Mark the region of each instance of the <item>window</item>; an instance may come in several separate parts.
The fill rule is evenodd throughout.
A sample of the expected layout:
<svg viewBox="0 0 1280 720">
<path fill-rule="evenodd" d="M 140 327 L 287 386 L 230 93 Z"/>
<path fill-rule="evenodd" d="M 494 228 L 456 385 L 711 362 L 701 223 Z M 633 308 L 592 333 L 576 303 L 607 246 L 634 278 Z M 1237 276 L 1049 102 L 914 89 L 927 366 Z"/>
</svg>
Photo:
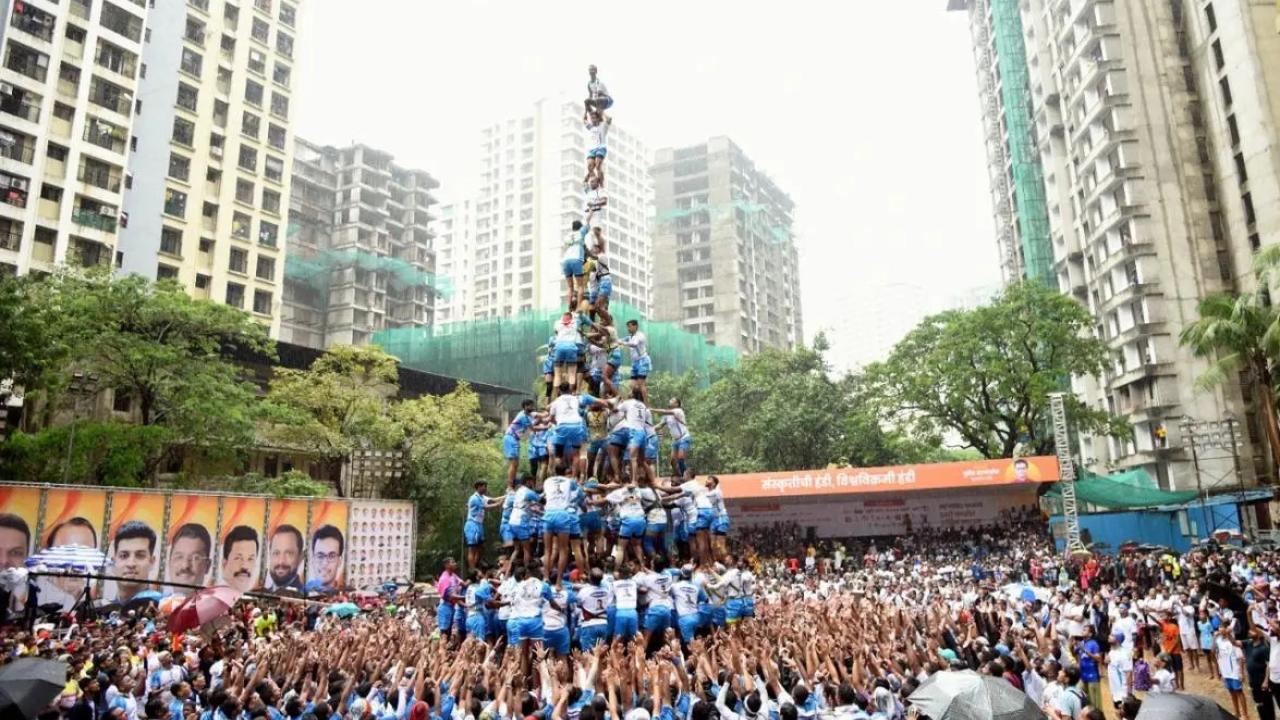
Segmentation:
<svg viewBox="0 0 1280 720">
<path fill-rule="evenodd" d="M 255 191 L 255 187 L 253 183 L 244 179 L 237 179 L 236 184 L 235 199 L 239 202 L 252 205 L 254 201 Z"/>
<path fill-rule="evenodd" d="M 265 73 L 266 59 L 266 54 L 255 48 L 249 49 L 249 59 L 248 66 L 250 70 L 257 74 L 261 75 Z"/>
<path fill-rule="evenodd" d="M 266 211 L 275 214 L 279 214 L 280 208 L 280 202 L 281 198 L 280 193 L 268 189 L 264 189 L 262 195 L 262 208 Z"/>
<path fill-rule="evenodd" d="M 290 86 L 291 72 L 291 67 L 280 63 L 276 63 L 273 68 L 273 81 L 277 84 L 286 88 Z"/>
<path fill-rule="evenodd" d="M 275 182 L 281 182 L 283 178 L 283 173 L 284 167 L 283 160 L 269 155 L 265 157 L 264 166 L 264 174 L 266 178 Z"/>
<path fill-rule="evenodd" d="M 272 223 L 261 221 L 259 227 L 259 244 L 269 247 L 276 247 L 278 242 L 278 226 Z"/>
<path fill-rule="evenodd" d="M 248 251 L 238 248 L 231 248 L 229 258 L 228 271 L 243 274 L 247 273 L 248 259 Z"/>
<path fill-rule="evenodd" d="M 207 290 L 209 287 L 211 279 L 210 276 L 202 274 L 197 274 L 195 280 L 195 288 Z"/>
<path fill-rule="evenodd" d="M 238 163 L 239 167 L 251 171 L 256 171 L 257 165 L 257 151 L 253 148 L 243 144 L 240 146 Z"/>
<path fill-rule="evenodd" d="M 1224 77 L 1220 79 L 1220 86 L 1224 105 L 1230 107 L 1233 102 L 1228 78 Z"/>
<path fill-rule="evenodd" d="M 243 285 L 236 283 L 228 283 L 226 293 L 226 304 L 233 307 L 239 308 L 243 308 L 245 293 L 245 289 Z"/>
<path fill-rule="evenodd" d="M 157 281 L 166 280 L 176 280 L 178 276 L 178 268 L 161 263 L 157 265 Z"/>
<path fill-rule="evenodd" d="M 1220 40 L 1215 40 L 1212 44 L 1212 49 L 1216 67 L 1221 72 L 1225 67 L 1225 60 L 1222 45 Z"/>
<path fill-rule="evenodd" d="M 1246 193 L 1242 195 L 1242 204 L 1246 219 L 1246 223 L 1250 226 L 1256 225 L 1256 217 L 1254 205 L 1252 201 L 1251 193 Z"/>
<path fill-rule="evenodd" d="M 174 256 L 181 256 L 182 236 L 182 231 L 175 228 L 166 227 L 162 228 L 159 252 Z"/>
<path fill-rule="evenodd" d="M 113 411 L 124 413 L 128 413 L 131 409 L 131 397 L 126 391 L 115 390 L 113 400 Z"/>
<path fill-rule="evenodd" d="M 284 32 L 277 32 L 276 47 L 278 53 L 287 58 L 292 58 L 294 43 L 293 38 Z"/>
<path fill-rule="evenodd" d="M 255 274 L 257 278 L 270 281 L 274 281 L 275 275 L 275 259 L 260 254 L 257 259 L 256 270 Z"/>
<path fill-rule="evenodd" d="M 261 290 L 256 290 L 254 294 L 253 307 L 254 312 L 260 314 L 267 315 L 271 314 L 272 300 L 272 293 Z"/>
<path fill-rule="evenodd" d="M 260 117 L 252 113 L 245 111 L 242 116 L 241 133 L 254 139 L 257 140 L 260 132 Z"/>
<path fill-rule="evenodd" d="M 289 109 L 289 100 L 288 96 L 278 92 L 274 92 L 271 101 L 271 111 L 274 116 L 287 120 Z"/>
<path fill-rule="evenodd" d="M 287 131 L 285 128 L 275 124 L 269 124 L 267 143 L 272 147 L 281 150 L 285 149 L 287 140 Z"/>
<path fill-rule="evenodd" d="M 246 81 L 244 98 L 248 103 L 261 108 L 264 94 L 264 90 L 262 85 L 252 80 Z"/>
<path fill-rule="evenodd" d="M 172 188 L 166 188 L 165 194 L 164 213 L 176 217 L 185 217 L 185 213 L 187 200 L 187 194 Z"/>
<path fill-rule="evenodd" d="M 1237 179 L 1239 183 L 1243 183 L 1247 182 L 1248 178 L 1244 155 L 1238 152 L 1234 157 L 1235 166 L 1237 175 Z"/>
<path fill-rule="evenodd" d="M 1232 146 L 1235 147 L 1239 146 L 1240 142 L 1240 134 L 1235 114 L 1230 114 L 1227 118 L 1228 128 Z"/>
<path fill-rule="evenodd" d="M 205 41 L 205 23 L 195 18 L 188 16 L 186 22 L 184 36 L 187 40 L 198 45 L 203 45 Z"/>
<path fill-rule="evenodd" d="M 123 9 L 105 2 L 101 10 L 99 22 L 104 27 L 123 36 L 128 38 L 136 43 L 142 39 L 143 22 L 141 18 Z"/>
<path fill-rule="evenodd" d="M 1216 15 L 1212 3 L 1210 3 L 1205 6 L 1205 12 L 1207 23 L 1211 32 L 1216 31 L 1217 27 Z"/>
<path fill-rule="evenodd" d="M 200 253 L 211 253 L 213 250 L 214 241 L 208 238 L 200 238 L 198 247 Z"/>
<path fill-rule="evenodd" d="M 269 27 L 268 23 L 259 18 L 255 17 L 252 22 L 251 35 L 253 39 L 266 44 L 269 42 Z"/>
<path fill-rule="evenodd" d="M 202 55 L 199 53 L 189 48 L 183 48 L 180 63 L 180 68 L 184 72 L 194 76 L 199 77 L 202 70 Z"/>
<path fill-rule="evenodd" d="M 294 27 L 296 22 L 296 8 L 293 6 L 286 3 L 282 3 L 280 9 L 279 16 L 278 16 L 281 23 L 289 27 Z"/>
<path fill-rule="evenodd" d="M 232 36 L 228 35 L 224 35 L 221 37 L 220 46 L 221 51 L 225 56 L 231 56 L 234 54 L 236 45 L 236 39 Z M 231 59 L 230 57 L 226 59 Z"/>
<path fill-rule="evenodd" d="M 251 218 L 246 214 L 239 212 L 233 213 L 232 228 L 232 236 L 238 239 L 247 240 L 250 238 Z"/>
<path fill-rule="evenodd" d="M 110 71 L 127 76 L 133 76 L 136 65 L 137 56 L 133 53 L 100 39 L 95 57 L 96 64 Z"/>
<path fill-rule="evenodd" d="M 194 147 L 194 140 L 195 124 L 183 118 L 175 118 L 173 133 L 172 137 L 173 141 L 185 146 L 190 147 Z"/>
<path fill-rule="evenodd" d="M 239 12 L 238 7 L 229 3 L 224 5 L 224 23 L 230 28 L 237 28 Z"/>
<path fill-rule="evenodd" d="M 178 87 L 177 100 L 177 105 L 182 108 L 192 112 L 197 112 L 198 96 L 198 89 L 184 83 L 180 82 Z"/>
<path fill-rule="evenodd" d="M 190 164 L 190 159 L 176 153 L 171 152 L 169 162 L 168 177 L 185 182 L 189 180 Z"/>
<path fill-rule="evenodd" d="M 94 76 L 91 82 L 89 97 L 90 102 L 124 115 L 129 115 L 132 102 L 130 92 L 124 88 Z"/>
</svg>

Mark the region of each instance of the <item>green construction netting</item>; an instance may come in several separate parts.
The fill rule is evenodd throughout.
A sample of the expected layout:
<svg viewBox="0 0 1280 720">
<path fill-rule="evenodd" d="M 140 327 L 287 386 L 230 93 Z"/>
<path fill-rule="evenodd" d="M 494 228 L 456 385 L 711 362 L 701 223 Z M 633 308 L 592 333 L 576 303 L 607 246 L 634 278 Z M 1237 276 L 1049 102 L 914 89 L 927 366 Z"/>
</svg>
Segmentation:
<svg viewBox="0 0 1280 720">
<path fill-rule="evenodd" d="M 1042 166 L 1036 140 L 1025 44 L 1018 0 L 991 0 L 991 11 L 1006 131 L 1006 144 L 1010 160 L 1019 228 L 1022 238 L 1023 259 L 1026 278 L 1056 287 L 1057 281 L 1052 269 L 1053 257 Z"/>
<path fill-rule="evenodd" d="M 1198 496 L 1195 491 L 1173 492 L 1161 490 L 1146 471 L 1137 468 L 1110 476 L 1102 476 L 1083 470 L 1074 484 L 1078 503 L 1108 508 L 1138 508 L 1182 504 L 1193 500 Z M 1045 494 L 1052 498 L 1061 498 L 1061 487 L 1056 485 Z"/>
<path fill-rule="evenodd" d="M 793 236 L 789 227 L 781 224 L 768 224 L 764 211 L 765 205 L 747 200 L 741 197 L 736 197 L 732 202 L 716 204 L 699 204 L 686 208 L 673 208 L 656 215 L 654 219 L 657 224 L 666 226 L 683 224 L 690 225 L 708 224 L 712 222 L 720 222 L 736 216 L 745 226 L 761 231 L 762 235 L 776 243 L 782 243 L 791 240 Z"/>
<path fill-rule="evenodd" d="M 410 263 L 399 258 L 382 256 L 352 248 L 332 250 L 323 250 L 304 255 L 300 252 L 287 255 L 284 271 L 285 278 L 304 283 L 318 290 L 324 290 L 330 282 L 331 272 L 352 267 L 386 273 L 390 283 L 401 286 L 422 286 L 430 288 L 440 296 L 447 298 L 453 294 L 452 279 L 421 270 Z"/>
<path fill-rule="evenodd" d="M 376 332 L 373 341 L 410 368 L 530 392 L 540 377 L 540 361 L 554 323 L 563 310 L 545 309 L 521 313 L 513 317 L 449 323 L 425 328 L 405 328 Z M 693 371 L 703 383 L 709 382 L 712 368 L 733 366 L 737 361 L 737 349 L 710 345 L 703 336 L 686 331 L 672 323 L 642 321 L 641 328 L 648 338 L 654 372 L 671 372 L 677 374 Z M 619 302 L 612 302 L 610 310 L 620 328 L 627 319 L 643 317 L 634 308 Z M 624 349 L 622 376 L 627 378 L 630 359 Z"/>
</svg>

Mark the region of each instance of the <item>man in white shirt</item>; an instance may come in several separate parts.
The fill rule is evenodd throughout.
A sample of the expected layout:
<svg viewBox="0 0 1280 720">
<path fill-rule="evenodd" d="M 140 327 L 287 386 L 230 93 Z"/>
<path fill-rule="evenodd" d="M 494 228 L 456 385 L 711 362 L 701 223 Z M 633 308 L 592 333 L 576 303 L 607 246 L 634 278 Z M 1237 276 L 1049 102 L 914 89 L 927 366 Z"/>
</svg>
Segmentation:
<svg viewBox="0 0 1280 720">
<path fill-rule="evenodd" d="M 692 444 L 692 438 L 687 425 L 684 411 L 679 398 L 671 398 L 669 410 L 652 410 L 653 414 L 661 418 L 672 444 L 672 450 L 670 459 L 673 477 L 682 478 L 686 470 L 686 455 Z"/>
<path fill-rule="evenodd" d="M 621 339 L 620 343 L 629 348 L 631 357 L 631 385 L 640 392 L 640 398 L 644 403 L 648 404 L 647 385 L 647 378 L 652 372 L 652 362 L 648 352 L 647 336 L 639 330 L 638 321 L 633 319 L 627 321 L 626 325 L 629 335 Z"/>
<path fill-rule="evenodd" d="M 585 184 L 601 187 L 605 184 L 603 165 L 607 152 L 607 138 L 612 119 L 600 110 L 588 110 L 584 113 L 583 122 L 588 135 L 587 166 L 587 173 L 583 180 Z"/>
<path fill-rule="evenodd" d="M 543 489 L 544 514 L 543 518 L 544 540 L 544 567 L 553 572 L 553 580 L 561 578 L 568 566 L 570 551 L 569 542 L 574 516 L 570 506 L 577 489 L 577 485 L 573 478 L 568 476 L 569 466 L 561 461 L 556 470 L 556 474 L 546 479 Z M 566 398 L 575 398 L 571 395 L 563 395 L 554 402 L 560 402 Z"/>
<path fill-rule="evenodd" d="M 694 506 L 691 521 L 693 534 L 694 554 L 696 563 L 703 566 L 709 566 L 713 561 L 710 536 L 715 517 L 714 507 L 706 485 L 699 479 L 693 478 L 680 485 L 680 489 L 685 497 L 691 498 Z"/>
<path fill-rule="evenodd" d="M 1125 643 L 1128 638 L 1122 633 L 1118 631 L 1113 633 L 1111 647 L 1106 657 L 1108 683 L 1113 703 L 1118 709 L 1120 703 L 1131 693 L 1133 667 L 1132 652 Z"/>
<path fill-rule="evenodd" d="M 611 466 L 614 472 L 614 478 L 621 482 L 625 481 L 622 469 L 622 461 L 623 447 L 630 453 L 630 481 L 635 482 L 640 476 L 640 464 L 647 440 L 647 430 L 646 421 L 648 414 L 641 389 L 633 383 L 631 397 L 617 404 L 617 410 L 621 415 L 621 419 L 609 437 L 609 451 Z"/>
</svg>

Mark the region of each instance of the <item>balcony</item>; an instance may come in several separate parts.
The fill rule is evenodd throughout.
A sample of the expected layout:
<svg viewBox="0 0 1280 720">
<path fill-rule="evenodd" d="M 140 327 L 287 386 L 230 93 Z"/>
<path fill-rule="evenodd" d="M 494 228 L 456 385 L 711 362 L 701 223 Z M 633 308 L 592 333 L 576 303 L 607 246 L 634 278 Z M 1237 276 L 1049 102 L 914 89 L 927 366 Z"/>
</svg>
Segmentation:
<svg viewBox="0 0 1280 720">
<path fill-rule="evenodd" d="M 98 210 L 87 209 L 83 207 L 72 212 L 72 222 L 83 227 L 91 228 L 112 234 L 116 232 L 118 221 L 114 214 L 106 214 Z"/>
<path fill-rule="evenodd" d="M 48 57 L 12 43 L 4 66 L 15 72 L 40 82 L 44 82 L 48 74 Z"/>
<path fill-rule="evenodd" d="M 91 15 L 91 0 L 71 0 L 69 7 L 71 16 L 84 20 L 89 20 Z"/>
<path fill-rule="evenodd" d="M 26 164 L 32 164 L 34 155 L 34 143 L 23 140 L 10 137 L 7 143 L 3 137 L 0 137 L 0 157 L 5 158 Z"/>
<path fill-rule="evenodd" d="M 66 165 L 65 161 L 51 159 L 47 158 L 45 162 L 44 173 L 45 179 L 51 181 L 56 185 L 61 185 L 66 176 Z"/>
<path fill-rule="evenodd" d="M 1138 381 L 1151 379 L 1161 376 L 1174 374 L 1173 364 L 1168 362 L 1155 362 L 1138 365 L 1118 374 L 1106 373 L 1108 379 L 1107 386 L 1110 390 L 1115 390 Z"/>
<path fill-rule="evenodd" d="M 126 143 L 123 129 L 95 118 L 90 118 L 85 128 L 83 139 L 96 146 L 121 154 L 125 152 Z"/>
<path fill-rule="evenodd" d="M 92 187 L 109 191 L 115 193 L 120 191 L 121 187 L 121 175 L 96 168 L 82 167 L 78 177 L 79 182 Z"/>
<path fill-rule="evenodd" d="M 56 223 L 60 220 L 60 205 L 57 201 L 42 198 L 39 202 L 38 207 L 38 217 L 43 220 L 47 220 Z"/>
<path fill-rule="evenodd" d="M 30 102 L 28 99 L 20 99 L 13 95 L 0 96 L 0 111 L 8 114 L 34 123 L 38 122 L 40 111 L 39 104 Z"/>
<path fill-rule="evenodd" d="M 101 47 L 95 55 L 95 62 L 98 66 L 123 77 L 133 78 L 136 68 L 136 59 L 129 55 L 125 55 L 118 51 L 114 51 Z"/>
<path fill-rule="evenodd" d="M 16 251 L 20 248 L 23 229 L 22 223 L 10 221 L 0 225 L 0 250 Z"/>
<path fill-rule="evenodd" d="M 0 188 L 0 202 L 14 207 L 25 208 L 28 202 L 28 194 L 26 190 L 12 187 Z"/>
<path fill-rule="evenodd" d="M 11 17 L 10 26 L 15 29 L 46 42 L 51 42 L 53 37 L 54 29 L 56 22 L 53 16 L 36 9 L 27 3 L 15 7 Z"/>
<path fill-rule="evenodd" d="M 84 267 L 111 267 L 111 249 L 107 246 L 94 241 L 78 238 L 72 238 L 71 242 L 70 253 L 77 264 Z"/>
<path fill-rule="evenodd" d="M 95 79 L 94 85 L 90 92 L 89 101 L 99 106 L 127 116 L 131 113 L 132 99 L 126 92 Z"/>
</svg>

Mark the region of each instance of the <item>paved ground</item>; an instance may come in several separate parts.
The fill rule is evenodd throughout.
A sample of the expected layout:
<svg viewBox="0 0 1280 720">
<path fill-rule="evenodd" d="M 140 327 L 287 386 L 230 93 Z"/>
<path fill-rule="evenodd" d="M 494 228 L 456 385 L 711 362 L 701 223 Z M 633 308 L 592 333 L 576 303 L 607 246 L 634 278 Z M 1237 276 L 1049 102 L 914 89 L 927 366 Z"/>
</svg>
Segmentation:
<svg viewBox="0 0 1280 720">
<path fill-rule="evenodd" d="M 1211 678 L 1202 659 L 1199 670 L 1186 669 L 1185 677 L 1186 692 L 1210 697 L 1214 699 L 1225 709 L 1230 711 L 1232 707 L 1231 699 L 1222 682 Z M 1110 693 L 1104 674 L 1103 681 L 1103 698 L 1109 700 Z M 1258 720 L 1256 710 L 1250 701 L 1249 710 L 1249 719 Z M 1105 708 L 1108 718 L 1118 718 L 1118 714 L 1111 708 Z M 1250 699 L 1247 685 L 1245 691 L 1246 700 Z M 1141 698 L 1145 693 L 1138 693 Z"/>
</svg>

